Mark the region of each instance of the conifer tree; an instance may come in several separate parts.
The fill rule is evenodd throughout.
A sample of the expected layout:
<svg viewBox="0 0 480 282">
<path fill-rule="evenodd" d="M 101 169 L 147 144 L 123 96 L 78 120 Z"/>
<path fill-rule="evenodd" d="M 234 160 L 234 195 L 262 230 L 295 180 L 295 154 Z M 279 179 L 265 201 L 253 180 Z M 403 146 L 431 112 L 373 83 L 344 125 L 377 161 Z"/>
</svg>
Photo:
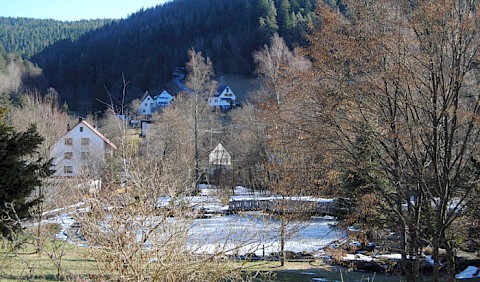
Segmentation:
<svg viewBox="0 0 480 282">
<path fill-rule="evenodd" d="M 261 0 L 259 3 L 259 7 L 262 12 L 262 16 L 259 19 L 259 25 L 261 30 L 265 35 L 265 37 L 269 37 L 278 32 L 277 15 L 277 10 L 273 1 L 271 0 Z"/>
<path fill-rule="evenodd" d="M 51 165 L 51 161 L 46 161 L 36 156 L 37 151 L 43 139 L 37 132 L 35 125 L 31 125 L 27 131 L 23 132 L 17 132 L 5 122 L 5 115 L 0 116 L 0 231 L 2 236 L 12 240 L 15 233 L 21 230 L 20 220 L 29 217 L 29 208 L 41 201 L 41 198 L 28 198 L 34 189 L 42 184 L 41 179 L 52 174 Z M 1 112 L 5 112 L 3 107 Z"/>
</svg>

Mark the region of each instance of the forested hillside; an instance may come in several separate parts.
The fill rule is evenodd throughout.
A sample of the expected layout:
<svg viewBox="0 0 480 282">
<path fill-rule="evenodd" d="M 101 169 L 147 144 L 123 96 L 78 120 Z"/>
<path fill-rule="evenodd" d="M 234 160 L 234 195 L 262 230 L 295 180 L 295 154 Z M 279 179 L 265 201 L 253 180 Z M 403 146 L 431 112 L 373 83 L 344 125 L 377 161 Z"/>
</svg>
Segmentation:
<svg viewBox="0 0 480 282">
<path fill-rule="evenodd" d="M 139 11 L 127 19 L 118 21 L 90 32 L 81 37 L 75 42 L 64 40 L 50 46 L 32 58 L 44 71 L 49 80 L 50 85 L 57 89 L 70 108 L 84 111 L 101 109 L 103 105 L 99 101 L 110 101 L 107 91 L 116 96 L 121 95 L 122 83 L 122 73 L 128 82 L 127 100 L 132 99 L 147 90 L 158 90 L 162 88 L 176 66 L 183 65 L 187 58 L 187 50 L 192 47 L 212 59 L 216 72 L 244 74 L 251 75 L 253 71 L 252 52 L 260 48 L 273 33 L 279 32 L 289 44 L 302 43 L 302 34 L 308 22 L 313 20 L 317 0 L 177 0 L 149 9 Z"/>
<path fill-rule="evenodd" d="M 47 86 L 37 84 L 37 88 L 53 87 L 58 91 L 63 102 L 67 102 L 72 109 L 82 112 L 96 111 L 104 108 L 103 101 L 110 102 L 109 93 L 117 97 L 122 94 L 123 84 L 122 75 L 128 83 L 127 101 L 137 97 L 146 91 L 161 90 L 169 79 L 174 68 L 185 64 L 188 49 L 193 48 L 212 60 L 216 73 L 227 73 L 252 75 L 254 68 L 252 53 L 266 43 L 273 33 L 279 33 L 286 41 L 288 45 L 304 45 L 304 34 L 308 23 L 316 21 L 315 11 L 317 0 L 175 0 L 153 8 L 139 11 L 133 14 L 129 18 L 117 21 L 107 20 L 99 20 L 68 22 L 20 18 L 0 18 L 0 50 L 21 55 L 23 59 L 28 59 L 41 68 L 48 81 Z M 324 0 L 329 4 L 344 9 L 340 0 Z"/>
<path fill-rule="evenodd" d="M 16 53 L 21 54 L 23 58 L 28 58 L 41 51 L 46 47 L 60 40 L 66 40 L 75 41 L 83 34 L 112 22 L 112 20 L 105 19 L 76 21 L 72 22 L 67 22 L 52 20 L 47 20 L 24 18 L 12 18 L 0 17 L 0 48 L 9 53 Z"/>
</svg>

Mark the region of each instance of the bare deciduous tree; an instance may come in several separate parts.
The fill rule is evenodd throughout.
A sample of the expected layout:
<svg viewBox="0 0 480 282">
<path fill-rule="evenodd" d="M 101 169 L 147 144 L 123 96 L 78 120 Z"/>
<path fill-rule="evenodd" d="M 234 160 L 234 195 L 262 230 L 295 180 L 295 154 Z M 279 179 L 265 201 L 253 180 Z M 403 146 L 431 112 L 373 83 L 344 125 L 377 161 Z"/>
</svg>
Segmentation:
<svg viewBox="0 0 480 282">
<path fill-rule="evenodd" d="M 196 190 L 201 177 L 200 168 L 200 155 L 199 146 L 201 130 L 202 130 L 199 126 L 200 122 L 205 122 L 206 117 L 202 114 L 209 110 L 209 106 L 207 102 L 209 97 L 216 93 L 218 85 L 212 78 L 214 74 L 213 66 L 209 58 L 205 59 L 200 52 L 196 52 L 193 48 L 189 52 L 190 59 L 186 66 L 187 72 L 186 85 L 190 90 L 194 97 L 192 112 L 193 137 L 194 149 L 194 163 L 193 186 L 193 190 Z"/>
<path fill-rule="evenodd" d="M 268 190 L 281 197 L 276 206 L 275 210 L 281 223 L 279 229 L 281 266 L 285 265 L 286 255 L 285 242 L 289 234 L 288 225 L 300 218 L 307 212 L 311 212 L 311 206 L 306 203 L 302 205 L 295 205 L 292 197 L 296 197 L 300 195 L 310 195 L 313 191 L 315 170 L 314 159 L 305 151 L 307 143 L 304 139 L 302 134 L 301 125 L 296 123 L 296 113 L 300 110 L 298 100 L 294 98 L 298 90 L 304 89 L 301 85 L 303 81 L 302 77 L 309 66 L 309 62 L 297 53 L 290 51 L 283 40 L 276 34 L 272 37 L 270 45 L 255 53 L 254 58 L 258 66 L 257 71 L 263 79 L 264 83 L 263 93 L 258 98 L 257 106 L 261 109 L 256 112 L 260 120 L 264 123 L 266 136 L 266 156 L 264 167 L 267 179 L 266 184 Z"/>
<path fill-rule="evenodd" d="M 336 93 L 339 110 L 336 117 L 342 146 L 347 152 L 354 153 L 357 137 L 361 136 L 371 141 L 370 151 L 376 164 L 369 173 L 368 179 L 380 179 L 377 190 L 382 197 L 385 210 L 400 233 L 403 268 L 409 281 L 418 280 L 421 247 L 426 244 L 433 246 L 434 270 L 434 281 L 438 281 L 440 264 L 439 248 L 445 247 L 448 255 L 446 261 L 449 281 L 454 281 L 455 267 L 454 259 L 455 241 L 448 231 L 460 216 L 462 207 L 472 205 L 477 194 L 479 177 L 477 170 L 479 125 L 477 121 L 480 100 L 477 94 L 478 66 L 478 3 L 470 1 L 377 1 L 349 2 L 347 18 L 322 6 L 322 27 L 311 34 L 310 57 L 318 74 L 318 78 L 326 93 Z"/>
</svg>

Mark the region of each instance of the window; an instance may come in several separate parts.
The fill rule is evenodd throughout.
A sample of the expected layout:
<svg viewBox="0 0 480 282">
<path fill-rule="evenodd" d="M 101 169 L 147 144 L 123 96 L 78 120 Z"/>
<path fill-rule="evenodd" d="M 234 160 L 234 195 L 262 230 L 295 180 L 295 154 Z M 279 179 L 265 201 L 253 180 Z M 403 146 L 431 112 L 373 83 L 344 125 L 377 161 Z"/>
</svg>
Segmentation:
<svg viewBox="0 0 480 282">
<path fill-rule="evenodd" d="M 74 145 L 73 144 L 73 138 L 65 138 L 65 145 L 70 146 Z"/>
<path fill-rule="evenodd" d="M 149 104 L 145 103 L 145 107 L 146 106 Z"/>
<path fill-rule="evenodd" d="M 92 170 L 92 167 L 87 165 L 88 166 L 81 166 L 81 168 L 80 168 L 82 172 L 82 173 L 87 174 Z"/>
<path fill-rule="evenodd" d="M 86 160 L 90 159 L 90 155 L 89 152 L 81 152 L 81 158 L 82 160 Z"/>
<path fill-rule="evenodd" d="M 73 152 L 64 152 L 64 159 L 73 159 Z"/>
<path fill-rule="evenodd" d="M 150 103 L 150 107 L 153 107 L 155 105 L 152 103 Z"/>
<path fill-rule="evenodd" d="M 83 127 L 81 127 L 79 128 L 80 132 L 83 132 Z"/>
<path fill-rule="evenodd" d="M 147 110 L 143 109 L 143 113 L 147 112 L 145 111 Z"/>
<path fill-rule="evenodd" d="M 90 142 L 90 139 L 88 138 L 81 138 L 81 145 L 84 146 L 89 146 Z"/>
<path fill-rule="evenodd" d="M 64 166 L 64 173 L 68 173 L 69 174 L 73 173 L 73 167 L 71 166 Z"/>
</svg>

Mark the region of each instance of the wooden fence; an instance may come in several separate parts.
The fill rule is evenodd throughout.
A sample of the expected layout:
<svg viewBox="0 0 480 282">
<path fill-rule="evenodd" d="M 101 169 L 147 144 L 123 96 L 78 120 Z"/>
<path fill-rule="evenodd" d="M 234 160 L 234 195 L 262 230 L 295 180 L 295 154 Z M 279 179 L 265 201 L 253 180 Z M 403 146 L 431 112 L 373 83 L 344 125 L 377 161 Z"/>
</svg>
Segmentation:
<svg viewBox="0 0 480 282">
<path fill-rule="evenodd" d="M 231 212 L 250 211 L 262 211 L 278 213 L 288 213 L 305 212 L 322 215 L 334 215 L 336 211 L 336 205 L 335 201 L 307 201 L 295 199 L 255 199 L 231 199 L 229 203 L 229 209 Z"/>
</svg>

